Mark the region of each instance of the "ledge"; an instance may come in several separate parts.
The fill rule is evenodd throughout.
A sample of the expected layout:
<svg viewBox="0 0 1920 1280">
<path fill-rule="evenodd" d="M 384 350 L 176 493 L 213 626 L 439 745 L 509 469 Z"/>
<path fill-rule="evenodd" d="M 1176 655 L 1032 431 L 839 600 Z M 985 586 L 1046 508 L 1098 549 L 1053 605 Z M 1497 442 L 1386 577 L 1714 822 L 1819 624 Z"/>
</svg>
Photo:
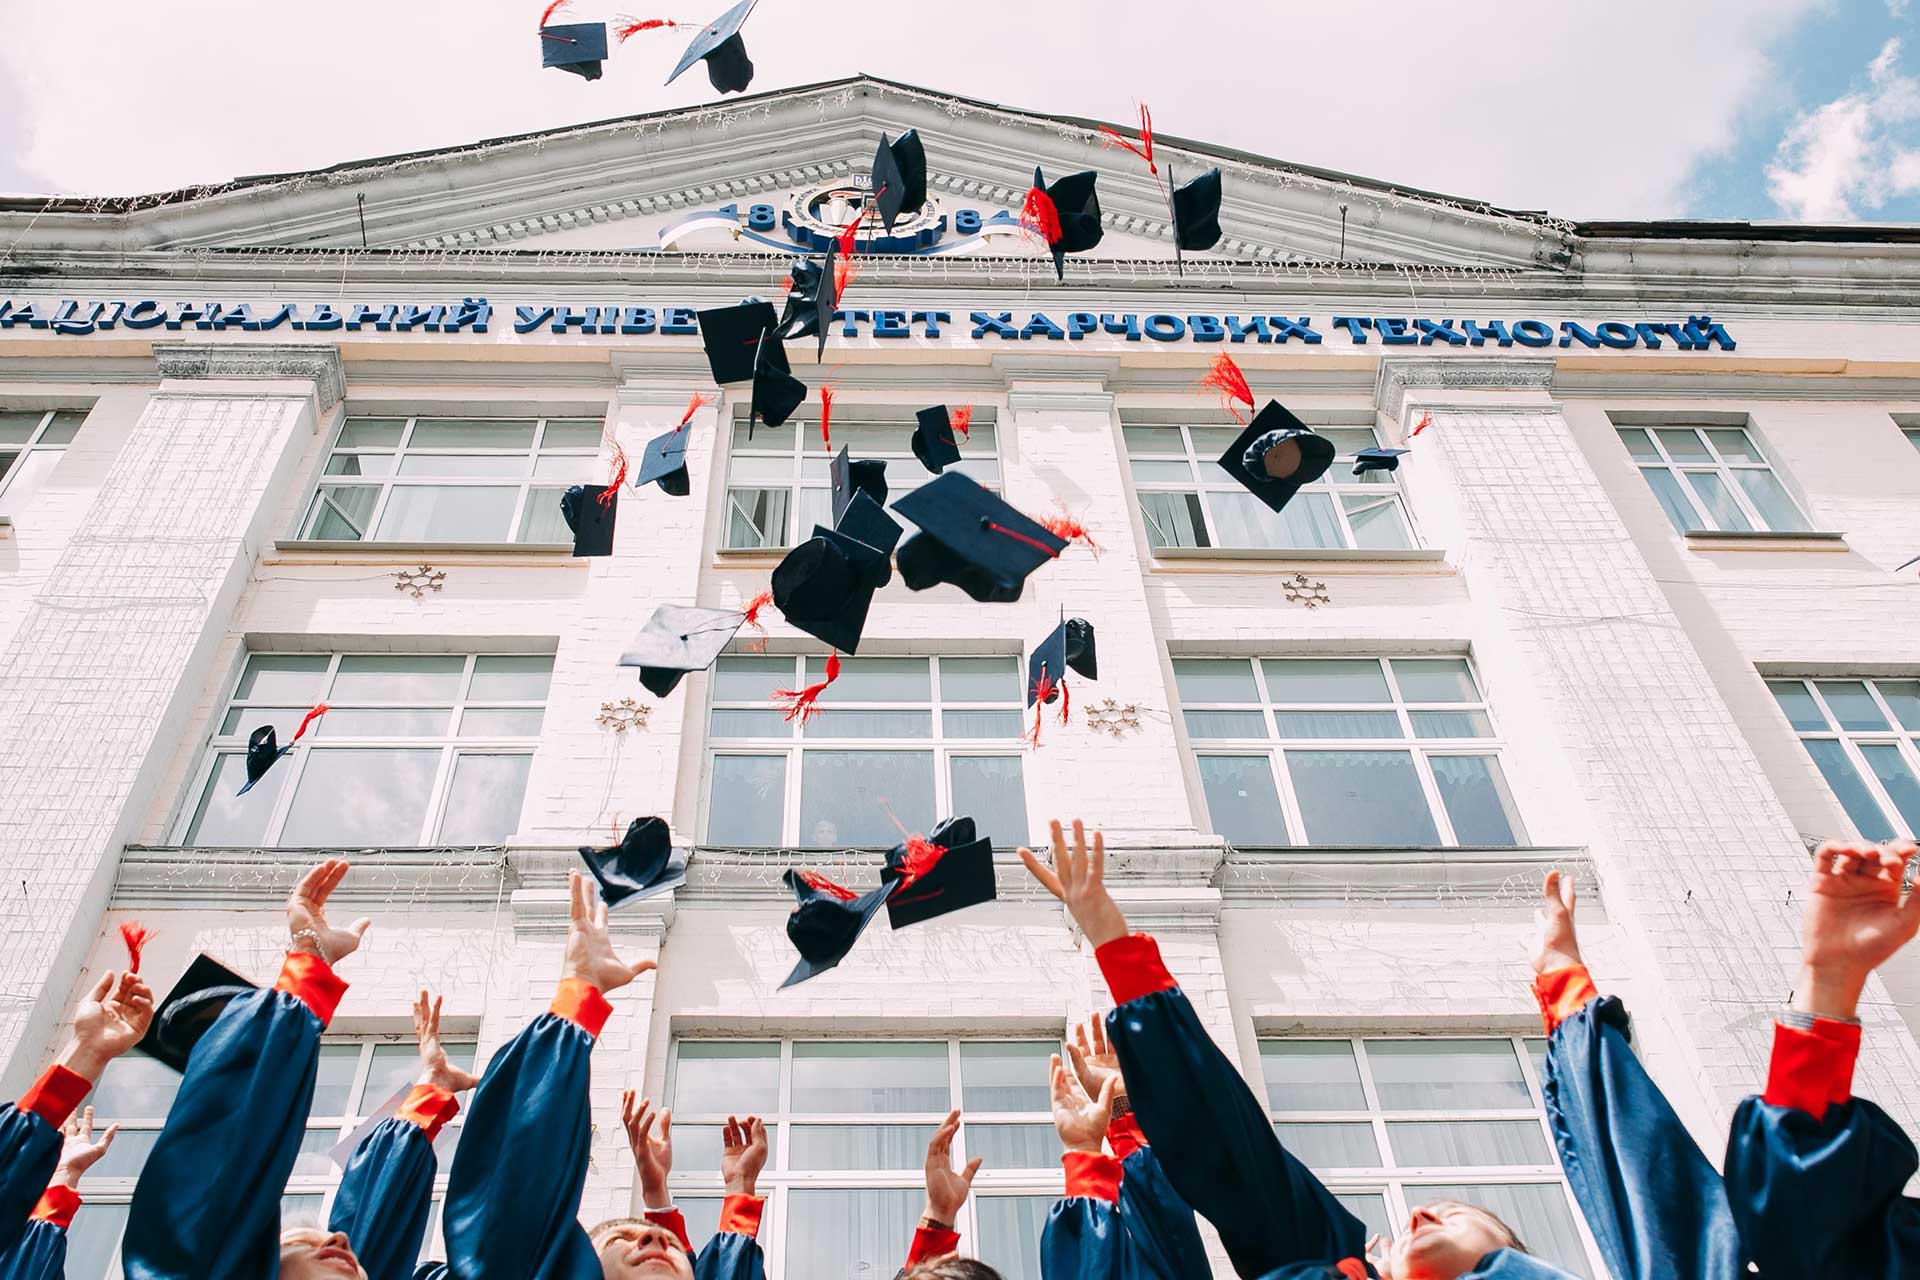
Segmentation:
<svg viewBox="0 0 1920 1280">
<path fill-rule="evenodd" d="M 337 900 L 370 908 L 398 904 L 454 910 L 494 905 L 518 883 L 505 846 L 362 849 L 304 848 L 267 849 L 128 845 L 122 853 L 112 899 L 113 908 L 195 908 L 238 911 L 271 909 L 280 906 L 307 868 L 328 857 L 348 857 L 355 865 L 335 895 Z"/>
<path fill-rule="evenodd" d="M 545 561 L 556 557 L 572 560 L 572 545 L 567 543 L 526 543 L 377 542 L 313 539 L 283 539 L 273 542 L 274 550 L 284 553 L 325 553 L 358 552 L 377 558 L 410 557 L 439 554 L 538 557 Z"/>
<path fill-rule="evenodd" d="M 1466 847 L 1396 848 L 1314 846 L 1266 848 L 1229 848 L 1217 881 L 1226 903 L 1362 901 L 1421 903 L 1476 901 L 1532 909 L 1541 880 L 1549 869 L 1573 870 L 1588 887 L 1595 883 L 1590 855 L 1585 847 Z"/>
<path fill-rule="evenodd" d="M 1690 550 L 1738 550 L 1842 552 L 1848 549 L 1843 533 L 1818 531 L 1800 532 L 1748 531 L 1736 532 L 1704 530 L 1690 530 L 1683 537 Z"/>
<path fill-rule="evenodd" d="M 1216 566 L 1240 573 L 1255 568 L 1285 569 L 1297 565 L 1332 566 L 1352 566 L 1344 572 L 1453 572 L 1442 549 L 1371 550 L 1367 549 L 1293 549 L 1193 547 L 1166 547 L 1149 550 L 1154 569 L 1186 571 Z"/>
<path fill-rule="evenodd" d="M 775 565 L 793 549 L 789 545 L 747 548 L 717 548 L 715 552 L 716 560 L 715 567 L 738 567 L 743 564 L 750 565 L 763 562 L 769 565 Z"/>
</svg>

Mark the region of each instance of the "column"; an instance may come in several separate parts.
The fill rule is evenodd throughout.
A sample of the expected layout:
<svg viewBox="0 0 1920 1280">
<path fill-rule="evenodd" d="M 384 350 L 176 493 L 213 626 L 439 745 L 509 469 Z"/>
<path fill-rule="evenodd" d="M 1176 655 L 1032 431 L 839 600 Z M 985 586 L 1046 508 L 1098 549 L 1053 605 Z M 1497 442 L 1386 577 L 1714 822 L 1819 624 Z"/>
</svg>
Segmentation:
<svg viewBox="0 0 1920 1280">
<path fill-rule="evenodd" d="M 121 847 L 150 805 L 167 763 L 191 727 L 192 710 L 285 486 L 295 483 L 301 448 L 343 392 L 342 363 L 333 347 L 301 344 L 181 344 L 155 344 L 160 383 L 82 521 L 34 598 L 0 659 L 0 793 L 10 800 L 0 828 L 0 869 L 8 903 L 0 948 L 0 1042 L 8 1057 L 0 1090 L 18 1090 L 38 1065 L 111 890 Z"/>
</svg>

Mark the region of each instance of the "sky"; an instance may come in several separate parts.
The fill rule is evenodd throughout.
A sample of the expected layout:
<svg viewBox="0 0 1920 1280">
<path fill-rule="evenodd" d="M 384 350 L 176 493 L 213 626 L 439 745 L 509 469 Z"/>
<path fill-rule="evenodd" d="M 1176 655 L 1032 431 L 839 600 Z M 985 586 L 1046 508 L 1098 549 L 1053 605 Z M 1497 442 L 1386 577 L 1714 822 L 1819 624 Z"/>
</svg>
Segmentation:
<svg viewBox="0 0 1920 1280">
<path fill-rule="evenodd" d="M 1032 110 L 1125 121 L 1146 101 L 1161 132 L 1372 178 L 1577 219 L 1702 218 L 1920 222 L 1920 0 L 1485 0 L 1469 7 L 1402 0 L 1231 0 L 1210 6 L 1127 0 L 963 0 L 959 3 L 852 4 L 845 0 L 762 0 L 745 29 L 757 92 L 862 73 Z M 618 48 L 599 82 L 539 68 L 539 0 L 334 0 L 324 5 L 265 4 L 251 0 L 0 0 L 0 192 L 119 196 L 352 161 L 716 100 L 699 68 L 663 88 L 685 33 L 652 31 Z M 570 0 L 572 19 L 711 18 L 727 0 Z"/>
</svg>

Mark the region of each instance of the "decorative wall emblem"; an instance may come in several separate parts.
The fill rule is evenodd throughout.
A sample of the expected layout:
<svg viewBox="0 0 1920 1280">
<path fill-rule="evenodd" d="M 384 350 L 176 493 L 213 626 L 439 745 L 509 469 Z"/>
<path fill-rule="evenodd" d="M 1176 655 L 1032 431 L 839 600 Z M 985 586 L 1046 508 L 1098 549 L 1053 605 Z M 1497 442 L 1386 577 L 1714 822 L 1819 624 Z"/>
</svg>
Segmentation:
<svg viewBox="0 0 1920 1280">
<path fill-rule="evenodd" d="M 1084 713 L 1085 723 L 1091 729 L 1118 739 L 1130 732 L 1137 732 L 1141 727 L 1139 708 L 1136 704 L 1120 704 L 1110 697 L 1101 702 L 1089 706 Z"/>
<path fill-rule="evenodd" d="M 435 570 L 431 565 L 423 564 L 416 569 L 395 571 L 394 575 L 396 590 L 410 593 L 415 600 L 421 599 L 427 591 L 438 592 L 442 590 L 446 575 L 444 571 Z"/>
<path fill-rule="evenodd" d="M 1304 573 L 1297 573 L 1291 577 L 1282 581 L 1285 597 L 1289 602 L 1301 604 L 1308 608 L 1314 608 L 1332 603 L 1325 582 L 1309 580 Z"/>
<path fill-rule="evenodd" d="M 602 704 L 597 720 L 600 725 L 617 733 L 625 733 L 628 729 L 646 730 L 651 709 L 650 705 L 638 703 L 629 696 L 617 703 L 607 702 Z"/>
<path fill-rule="evenodd" d="M 947 224 L 937 200 L 929 199 L 920 209 L 904 211 L 889 235 L 880 225 L 870 174 L 856 174 L 801 190 L 793 196 L 782 221 L 789 237 L 802 246 L 823 249 L 825 242 L 836 237 L 857 213 L 866 213 L 859 235 L 872 246 L 862 251 L 887 252 L 911 252 L 938 242 Z"/>
</svg>

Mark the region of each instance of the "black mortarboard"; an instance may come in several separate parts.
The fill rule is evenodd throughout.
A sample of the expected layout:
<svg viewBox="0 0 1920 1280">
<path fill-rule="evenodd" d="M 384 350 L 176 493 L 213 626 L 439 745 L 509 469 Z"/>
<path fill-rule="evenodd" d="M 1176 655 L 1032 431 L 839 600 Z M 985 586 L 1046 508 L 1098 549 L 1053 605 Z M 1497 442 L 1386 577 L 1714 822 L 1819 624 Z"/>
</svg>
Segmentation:
<svg viewBox="0 0 1920 1280">
<path fill-rule="evenodd" d="M 904 882 L 887 904 L 891 928 L 899 929 L 996 899 L 996 887 L 991 840 L 977 838 L 972 818 L 949 818 L 922 842 L 907 841 L 888 853 L 882 879 Z M 943 848 L 945 852 L 930 860 L 931 846 Z"/>
<path fill-rule="evenodd" d="M 709 668 L 745 622 L 744 614 L 738 610 L 724 610 L 660 604 L 618 662 L 619 666 L 638 667 L 640 683 L 659 698 L 668 695 L 686 673 Z"/>
<path fill-rule="evenodd" d="M 136 1047 L 173 1069 L 184 1074 L 191 1051 L 233 999 L 258 988 L 205 954 L 198 955 L 156 1008 L 150 1026 Z"/>
<path fill-rule="evenodd" d="M 1214 168 L 1172 189 L 1172 204 L 1176 247 L 1181 250 L 1199 251 L 1210 249 L 1222 238 L 1219 216 L 1222 200 L 1222 170 Z"/>
<path fill-rule="evenodd" d="M 901 574 L 910 590 L 920 591 L 943 582 L 952 583 L 982 603 L 1018 601 L 1026 577 L 1055 558 L 1069 545 L 1066 541 L 996 497 L 963 473 L 950 471 L 895 502 L 892 509 L 918 524 L 920 531 L 902 543 L 898 553 Z"/>
<path fill-rule="evenodd" d="M 881 906 L 893 895 L 897 881 L 886 881 L 866 894 L 857 896 L 816 873 L 789 869 L 783 877 L 795 895 L 797 904 L 787 921 L 786 932 L 802 958 L 781 986 L 782 990 L 836 967 L 844 959 Z"/>
<path fill-rule="evenodd" d="M 774 570 L 771 585 L 775 605 L 790 624 L 840 651 L 856 653 L 875 589 L 891 576 L 886 554 L 844 534 L 815 525 L 813 537 L 792 549 Z"/>
<path fill-rule="evenodd" d="M 836 522 L 835 531 L 891 556 L 904 533 L 903 527 L 866 491 L 856 491 L 853 498 Z"/>
<path fill-rule="evenodd" d="M 806 398 L 809 388 L 790 373 L 783 346 L 777 334 L 770 330 L 762 333 L 753 374 L 749 423 L 749 440 L 752 435 L 752 424 L 757 421 L 774 428 L 782 425 Z"/>
<path fill-rule="evenodd" d="M 634 480 L 636 487 L 657 482 L 664 492 L 672 496 L 687 496 L 690 491 L 690 479 L 685 460 L 689 436 L 683 429 L 675 429 L 651 440 L 646 447 L 639 471 Z"/>
<path fill-rule="evenodd" d="M 1068 668 L 1089 680 L 1097 680 L 1097 660 L 1093 625 L 1086 618 L 1068 618 L 1064 623 L 1065 637 L 1065 660 Z"/>
<path fill-rule="evenodd" d="M 611 556 L 617 510 L 617 491 L 606 485 L 574 485 L 565 491 L 560 500 L 562 515 L 574 536 L 573 555 L 577 557 Z M 605 502 L 600 501 L 603 494 L 608 495 Z"/>
<path fill-rule="evenodd" d="M 918 411 L 916 427 L 911 442 L 912 452 L 930 472 L 937 475 L 942 473 L 944 467 L 959 462 L 961 457 L 951 420 L 950 411 L 945 404 Z"/>
<path fill-rule="evenodd" d="M 834 277 L 836 249 L 831 246 L 823 259 L 796 258 L 790 272 L 789 291 L 776 331 L 781 340 L 817 336 L 817 359 L 823 359 L 824 346 L 836 311 L 836 285 Z"/>
<path fill-rule="evenodd" d="M 1091 623 L 1081 617 L 1062 621 L 1029 655 L 1025 704 L 1030 707 L 1038 700 L 1051 704 L 1059 695 L 1060 684 L 1068 669 L 1090 680 L 1098 676 L 1093 647 L 1093 629 Z M 1046 682 L 1046 697 L 1039 698 L 1043 676 Z"/>
<path fill-rule="evenodd" d="M 608 57 L 607 27 L 604 23 L 549 24 L 540 28 L 543 66 L 571 72 L 591 81 L 601 78 L 603 61 Z"/>
<path fill-rule="evenodd" d="M 1044 190 L 1053 204 L 1060 223 L 1061 237 L 1050 245 L 1059 278 L 1064 280 L 1064 258 L 1066 254 L 1089 251 L 1100 243 L 1104 235 L 1096 189 L 1097 174 L 1093 171 L 1082 171 L 1065 176 L 1048 186 L 1040 168 L 1036 167 L 1033 185 Z"/>
<path fill-rule="evenodd" d="M 712 375 L 717 383 L 724 385 L 752 380 L 755 375 L 761 335 L 779 323 L 771 303 L 754 299 L 734 306 L 699 311 L 696 318 Z M 777 361 L 782 369 L 786 368 L 784 348 L 776 346 L 765 355 L 769 362 Z"/>
<path fill-rule="evenodd" d="M 652 816 L 632 819 L 619 844 L 606 848 L 580 847 L 579 852 L 599 887 L 601 898 L 610 909 L 675 888 L 686 881 L 687 850 L 674 851 L 667 822 Z"/>
<path fill-rule="evenodd" d="M 247 780 L 236 794 L 244 795 L 262 778 L 278 759 L 292 751 L 291 745 L 283 748 L 278 745 L 276 732 L 273 726 L 269 724 L 256 729 L 250 734 L 246 756 L 246 768 Z"/>
<path fill-rule="evenodd" d="M 927 167 L 924 148 L 916 130 L 909 130 L 889 144 L 884 132 L 871 169 L 873 195 L 888 234 L 902 213 L 920 209 L 927 200 Z"/>
<path fill-rule="evenodd" d="M 689 45 L 679 62 L 665 83 L 670 84 L 696 61 L 706 59 L 710 82 L 719 93 L 743 92 L 751 82 L 755 69 L 747 54 L 739 30 L 753 8 L 757 0 L 741 1 L 702 29 Z"/>
<path fill-rule="evenodd" d="M 1335 445 L 1313 432 L 1276 401 L 1271 399 L 1219 459 L 1218 464 L 1276 513 L 1282 510 L 1300 488 L 1323 475 L 1336 455 Z M 1297 463 L 1285 478 L 1275 478 L 1255 469 L 1273 449 L 1287 450 L 1286 456 L 1297 456 Z"/>
<path fill-rule="evenodd" d="M 1399 465 L 1398 457 L 1407 454 L 1409 450 L 1398 448 L 1370 447 L 1359 451 L 1356 455 L 1352 474 L 1357 476 L 1372 471 L 1396 471 Z"/>
<path fill-rule="evenodd" d="M 886 461 L 874 459 L 852 460 L 847 447 L 843 446 L 830 463 L 832 487 L 832 510 L 836 527 L 856 492 L 864 492 L 872 496 L 875 502 L 884 505 L 888 495 L 888 487 L 885 477 Z"/>
</svg>

